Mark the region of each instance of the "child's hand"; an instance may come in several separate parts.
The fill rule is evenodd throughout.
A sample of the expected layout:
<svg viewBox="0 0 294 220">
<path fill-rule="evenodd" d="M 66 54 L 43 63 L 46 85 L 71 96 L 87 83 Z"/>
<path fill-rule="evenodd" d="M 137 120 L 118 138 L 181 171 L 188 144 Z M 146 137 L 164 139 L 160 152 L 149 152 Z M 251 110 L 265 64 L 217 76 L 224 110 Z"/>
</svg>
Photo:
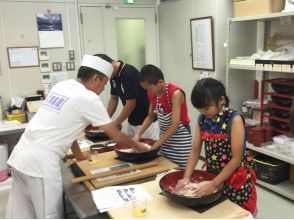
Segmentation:
<svg viewBox="0 0 294 220">
<path fill-rule="evenodd" d="M 150 150 L 151 148 L 151 146 L 145 143 L 139 142 L 137 143 L 137 147 L 133 149 L 137 152 L 145 152 Z"/>
<path fill-rule="evenodd" d="M 190 183 L 190 180 L 186 178 L 182 179 L 180 179 L 177 183 L 176 187 L 175 188 L 176 193 L 177 192 L 181 190 L 187 185 Z"/>
<path fill-rule="evenodd" d="M 204 181 L 199 183 L 197 188 L 194 191 L 193 189 L 193 194 L 200 197 L 214 193 L 217 189 L 212 182 L 213 181 Z"/>
<path fill-rule="evenodd" d="M 133 141 L 138 142 L 139 142 L 140 138 L 138 135 L 135 135 L 132 139 Z"/>
</svg>

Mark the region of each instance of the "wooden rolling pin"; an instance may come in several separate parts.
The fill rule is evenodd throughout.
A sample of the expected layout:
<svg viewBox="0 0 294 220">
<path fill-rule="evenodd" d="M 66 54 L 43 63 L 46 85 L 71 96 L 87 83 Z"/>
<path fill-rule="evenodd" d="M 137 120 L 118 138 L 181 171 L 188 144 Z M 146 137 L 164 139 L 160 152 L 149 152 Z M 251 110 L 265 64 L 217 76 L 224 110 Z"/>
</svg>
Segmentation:
<svg viewBox="0 0 294 220">
<path fill-rule="evenodd" d="M 118 170 L 114 170 L 105 172 L 92 175 L 88 175 L 80 177 L 73 178 L 71 179 L 71 183 L 78 183 L 94 179 L 104 177 L 113 175 L 118 174 L 135 170 L 143 169 L 156 166 L 158 165 L 158 163 L 153 161 L 154 162 L 147 162 L 149 163 L 131 165 L 130 167 L 123 168 Z"/>
</svg>

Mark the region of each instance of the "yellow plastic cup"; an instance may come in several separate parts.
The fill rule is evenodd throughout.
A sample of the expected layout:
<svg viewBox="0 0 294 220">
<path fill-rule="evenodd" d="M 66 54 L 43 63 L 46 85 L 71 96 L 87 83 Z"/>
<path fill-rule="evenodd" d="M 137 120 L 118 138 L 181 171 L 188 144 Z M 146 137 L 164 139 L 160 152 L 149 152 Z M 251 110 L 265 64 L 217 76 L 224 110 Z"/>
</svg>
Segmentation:
<svg viewBox="0 0 294 220">
<path fill-rule="evenodd" d="M 132 200 L 132 206 L 133 206 L 132 208 L 133 216 L 137 217 L 141 217 L 146 216 L 147 212 L 147 198 L 142 198 L 144 199 L 137 199 L 139 200 L 133 199 Z"/>
</svg>

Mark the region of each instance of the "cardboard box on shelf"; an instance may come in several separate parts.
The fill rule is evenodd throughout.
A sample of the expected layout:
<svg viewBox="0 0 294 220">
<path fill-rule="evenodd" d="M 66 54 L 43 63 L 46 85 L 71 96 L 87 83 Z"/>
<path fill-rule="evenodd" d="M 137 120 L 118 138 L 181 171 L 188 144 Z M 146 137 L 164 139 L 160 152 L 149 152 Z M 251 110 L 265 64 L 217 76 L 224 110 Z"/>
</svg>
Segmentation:
<svg viewBox="0 0 294 220">
<path fill-rule="evenodd" d="M 280 12 L 284 9 L 285 1 L 286 0 L 234 0 L 234 17 L 251 16 L 255 15 L 266 14 L 276 12 Z"/>
</svg>

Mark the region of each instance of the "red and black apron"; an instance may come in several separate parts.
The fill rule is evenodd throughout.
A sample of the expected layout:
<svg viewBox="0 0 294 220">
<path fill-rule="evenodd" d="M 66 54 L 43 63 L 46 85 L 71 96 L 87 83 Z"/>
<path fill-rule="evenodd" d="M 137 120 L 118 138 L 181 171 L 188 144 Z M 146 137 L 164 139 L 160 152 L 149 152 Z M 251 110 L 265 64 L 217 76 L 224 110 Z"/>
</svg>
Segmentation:
<svg viewBox="0 0 294 220">
<path fill-rule="evenodd" d="M 201 131 L 201 137 L 204 142 L 207 168 L 207 171 L 217 174 L 219 174 L 232 158 L 230 135 L 231 126 L 233 119 L 238 113 L 230 109 L 226 109 L 226 110 L 217 115 L 214 119 L 206 118 L 202 115 L 199 118 L 199 123 Z M 245 141 L 244 139 L 243 154 L 241 163 L 239 168 L 225 181 L 224 186 L 223 195 L 230 199 L 233 202 L 239 205 L 250 212 L 255 216 L 256 210 L 256 190 L 255 188 L 256 176 L 252 166 L 252 162 L 246 156 L 246 148 Z"/>
<path fill-rule="evenodd" d="M 162 155 L 171 161 L 177 164 L 180 168 L 184 169 L 186 166 L 190 151 L 191 151 L 192 139 L 190 130 L 189 125 L 185 125 L 180 121 L 177 131 L 163 144 L 161 146 L 159 154 Z M 160 129 L 160 135 L 163 135 L 167 129 L 171 126 L 172 118 L 172 108 L 171 101 L 169 93 L 169 87 L 166 83 L 166 91 L 165 95 L 168 103 L 169 109 L 167 112 L 163 107 L 163 103 L 160 102 L 159 95 L 156 96 L 156 105 L 154 111 L 157 115 L 159 125 Z"/>
</svg>

